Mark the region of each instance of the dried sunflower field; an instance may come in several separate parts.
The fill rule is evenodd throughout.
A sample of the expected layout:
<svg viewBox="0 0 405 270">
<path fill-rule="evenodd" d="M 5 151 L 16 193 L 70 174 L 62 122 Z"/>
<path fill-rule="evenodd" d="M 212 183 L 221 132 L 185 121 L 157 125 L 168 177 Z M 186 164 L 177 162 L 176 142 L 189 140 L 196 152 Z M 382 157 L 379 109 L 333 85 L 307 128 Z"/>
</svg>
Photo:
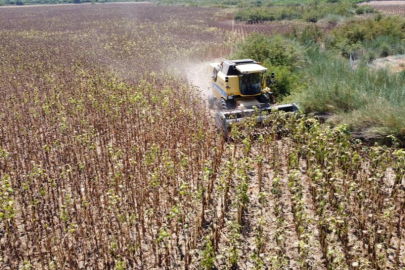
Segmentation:
<svg viewBox="0 0 405 270">
<path fill-rule="evenodd" d="M 232 31 L 215 26 L 212 20 L 216 9 L 144 4 L 98 4 L 77 6 L 0 9 L 0 269 L 301 269 L 403 269 L 405 265 L 405 150 L 396 147 L 368 146 L 351 140 L 345 127 L 327 128 L 310 118 L 275 113 L 263 127 L 257 127 L 249 120 L 231 130 L 231 139 L 226 142 L 214 126 L 210 113 L 194 86 L 172 70 L 186 60 L 207 61 L 228 55 L 238 37 Z"/>
</svg>

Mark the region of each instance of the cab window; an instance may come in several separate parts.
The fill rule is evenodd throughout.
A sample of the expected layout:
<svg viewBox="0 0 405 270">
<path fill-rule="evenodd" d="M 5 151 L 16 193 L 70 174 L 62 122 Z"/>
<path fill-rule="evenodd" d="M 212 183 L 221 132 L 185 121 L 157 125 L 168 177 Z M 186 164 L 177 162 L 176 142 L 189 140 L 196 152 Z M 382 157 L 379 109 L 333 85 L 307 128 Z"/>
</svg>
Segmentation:
<svg viewBox="0 0 405 270">
<path fill-rule="evenodd" d="M 250 74 L 245 74 L 240 77 L 240 84 L 241 94 L 244 95 L 252 95 L 259 94 L 261 91 L 262 78 L 263 74 L 261 73 L 254 73 Z"/>
</svg>

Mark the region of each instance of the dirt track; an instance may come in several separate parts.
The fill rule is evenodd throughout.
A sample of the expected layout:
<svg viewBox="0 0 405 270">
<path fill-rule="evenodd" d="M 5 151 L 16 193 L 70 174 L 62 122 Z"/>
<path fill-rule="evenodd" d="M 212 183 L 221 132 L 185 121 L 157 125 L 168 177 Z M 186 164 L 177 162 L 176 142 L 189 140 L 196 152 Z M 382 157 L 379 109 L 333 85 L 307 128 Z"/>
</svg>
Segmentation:
<svg viewBox="0 0 405 270">
<path fill-rule="evenodd" d="M 405 1 L 372 1 L 370 2 L 366 2 L 359 4 L 362 5 L 368 5 L 384 13 L 391 14 L 396 14 L 401 15 L 405 14 Z"/>
<path fill-rule="evenodd" d="M 405 1 L 369 1 L 371 2 L 366 2 L 359 4 L 362 5 L 379 6 L 387 6 L 400 5 L 404 5 L 405 7 Z"/>
<path fill-rule="evenodd" d="M 210 91 L 210 80 L 209 67 L 210 63 L 215 61 L 210 61 L 212 62 L 203 62 L 190 64 L 190 67 L 192 64 L 192 68 L 189 68 L 186 72 L 186 76 L 187 80 L 195 86 L 200 91 L 203 98 L 205 98 L 209 95 Z"/>
</svg>

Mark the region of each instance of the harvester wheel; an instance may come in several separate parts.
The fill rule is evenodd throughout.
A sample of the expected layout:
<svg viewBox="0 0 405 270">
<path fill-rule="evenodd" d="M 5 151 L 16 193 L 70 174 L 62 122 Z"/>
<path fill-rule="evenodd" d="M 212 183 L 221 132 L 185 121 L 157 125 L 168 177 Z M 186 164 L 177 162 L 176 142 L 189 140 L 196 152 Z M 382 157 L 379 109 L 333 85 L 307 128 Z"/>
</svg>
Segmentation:
<svg viewBox="0 0 405 270">
<path fill-rule="evenodd" d="M 218 103 L 218 105 L 219 109 L 223 110 L 227 110 L 234 109 L 235 105 L 234 107 L 234 102 L 231 100 L 226 100 L 222 98 L 221 98 Z"/>
<path fill-rule="evenodd" d="M 213 109 L 214 108 L 214 104 L 215 100 L 213 96 L 211 95 L 209 95 L 208 98 L 208 103 L 209 109 Z"/>
<path fill-rule="evenodd" d="M 263 94 L 259 96 L 258 95 L 257 100 L 261 103 L 267 104 L 265 105 L 268 106 L 270 105 L 270 100 L 268 96 L 264 94 Z"/>
</svg>

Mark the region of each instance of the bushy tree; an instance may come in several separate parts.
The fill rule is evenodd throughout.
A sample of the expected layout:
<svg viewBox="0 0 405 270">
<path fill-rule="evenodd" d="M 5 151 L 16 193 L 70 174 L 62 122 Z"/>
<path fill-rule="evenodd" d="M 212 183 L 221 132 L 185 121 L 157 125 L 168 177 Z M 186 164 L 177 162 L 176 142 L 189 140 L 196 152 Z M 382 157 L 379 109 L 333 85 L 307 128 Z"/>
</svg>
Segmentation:
<svg viewBox="0 0 405 270">
<path fill-rule="evenodd" d="M 285 39 L 281 36 L 268 36 L 261 34 L 253 34 L 246 39 L 244 43 L 240 45 L 240 48 L 237 52 L 233 57 L 236 58 L 251 58 L 261 62 L 267 61 L 269 63 L 274 66 L 285 66 L 292 70 L 299 63 L 300 59 L 300 46 L 292 42 Z"/>
<path fill-rule="evenodd" d="M 299 84 L 299 75 L 295 72 L 298 65 L 300 65 L 302 52 L 303 49 L 297 44 L 280 36 L 268 36 L 261 34 L 253 34 L 244 41 L 235 55 L 233 55 L 233 59 L 250 58 L 263 63 L 261 64 L 268 68 L 268 75 L 273 72 L 275 72 L 275 79 L 274 83 L 271 87 L 273 92 L 275 92 L 277 98 L 279 99 L 290 94 Z"/>
</svg>

